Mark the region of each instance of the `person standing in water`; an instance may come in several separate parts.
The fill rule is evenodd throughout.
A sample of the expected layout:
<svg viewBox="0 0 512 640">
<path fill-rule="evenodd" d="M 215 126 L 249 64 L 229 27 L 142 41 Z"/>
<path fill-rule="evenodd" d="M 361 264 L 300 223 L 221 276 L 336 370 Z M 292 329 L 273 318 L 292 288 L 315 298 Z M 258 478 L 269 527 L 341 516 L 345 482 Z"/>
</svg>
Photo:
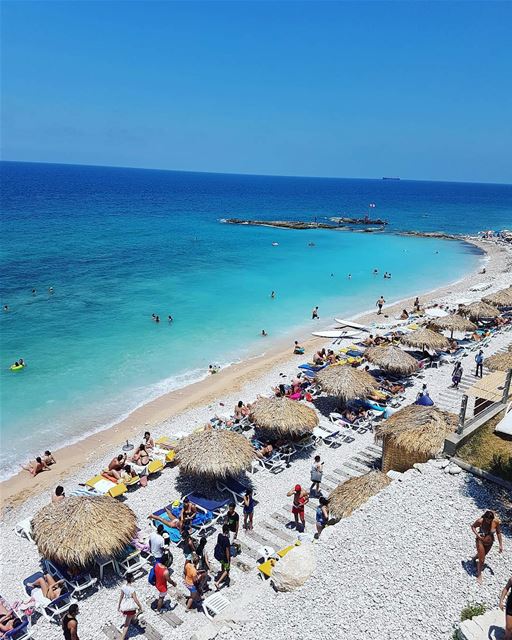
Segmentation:
<svg viewBox="0 0 512 640">
<path fill-rule="evenodd" d="M 377 300 L 376 305 L 378 308 L 378 314 L 379 316 L 382 312 L 383 305 L 385 304 L 385 300 L 382 295 L 381 295 L 379 299 Z"/>
<path fill-rule="evenodd" d="M 312 319 L 319 319 L 318 311 L 319 307 L 317 305 L 312 311 Z"/>
<path fill-rule="evenodd" d="M 272 291 L 271 294 L 271 299 L 274 299 L 276 294 L 275 295 L 275 291 Z"/>
<path fill-rule="evenodd" d="M 169 314 L 168 317 L 168 322 L 171 323 L 173 322 L 173 318 L 172 315 Z"/>
</svg>

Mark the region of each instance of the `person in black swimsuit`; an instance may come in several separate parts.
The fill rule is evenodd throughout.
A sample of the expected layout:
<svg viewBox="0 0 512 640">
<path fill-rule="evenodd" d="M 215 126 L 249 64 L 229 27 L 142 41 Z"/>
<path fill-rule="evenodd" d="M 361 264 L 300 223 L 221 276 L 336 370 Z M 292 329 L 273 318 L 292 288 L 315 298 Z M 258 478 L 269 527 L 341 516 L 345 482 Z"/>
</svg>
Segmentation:
<svg viewBox="0 0 512 640">
<path fill-rule="evenodd" d="M 78 624 L 75 616 L 79 613 L 79 608 L 77 604 L 72 604 L 69 608 L 67 613 L 63 616 L 62 621 L 62 627 L 64 636 L 64 640 L 79 640 L 77 632 L 77 628 Z"/>
<path fill-rule="evenodd" d="M 512 578 L 510 578 L 501 593 L 499 606 L 501 610 L 505 610 L 505 635 L 504 640 L 512 640 Z"/>
<path fill-rule="evenodd" d="M 503 539 L 499 520 L 493 511 L 487 510 L 480 518 L 475 521 L 471 527 L 476 539 L 476 554 L 473 558 L 476 563 L 476 568 L 477 580 L 479 583 L 483 580 L 481 574 L 484 567 L 486 557 L 493 545 L 496 536 L 499 544 L 499 553 L 503 553 Z"/>
</svg>

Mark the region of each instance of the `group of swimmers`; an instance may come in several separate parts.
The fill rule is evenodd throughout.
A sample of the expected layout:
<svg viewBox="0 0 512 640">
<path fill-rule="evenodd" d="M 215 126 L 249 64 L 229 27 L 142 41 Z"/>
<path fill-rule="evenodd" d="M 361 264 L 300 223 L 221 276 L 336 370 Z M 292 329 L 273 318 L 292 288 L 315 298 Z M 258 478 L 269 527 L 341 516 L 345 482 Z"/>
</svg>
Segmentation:
<svg viewBox="0 0 512 640">
<path fill-rule="evenodd" d="M 152 320 L 156 323 L 160 323 L 160 316 L 154 313 L 152 315 Z M 172 315 L 169 314 L 167 320 L 168 318 L 168 323 L 172 323 L 174 319 L 173 319 Z"/>
</svg>

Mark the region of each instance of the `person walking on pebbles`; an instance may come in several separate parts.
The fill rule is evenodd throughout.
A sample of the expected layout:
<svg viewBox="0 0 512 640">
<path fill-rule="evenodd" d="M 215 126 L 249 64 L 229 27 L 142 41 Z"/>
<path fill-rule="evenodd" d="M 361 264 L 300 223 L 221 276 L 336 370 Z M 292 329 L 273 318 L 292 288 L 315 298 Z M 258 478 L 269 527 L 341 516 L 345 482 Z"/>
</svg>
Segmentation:
<svg viewBox="0 0 512 640">
<path fill-rule="evenodd" d="M 476 575 L 478 583 L 482 583 L 482 571 L 484 567 L 486 557 L 493 545 L 496 536 L 497 537 L 499 546 L 499 553 L 503 553 L 503 540 L 500 521 L 492 510 L 487 510 L 480 518 L 475 521 L 471 527 L 473 533 L 476 539 L 476 555 L 472 558 L 476 563 Z"/>
<path fill-rule="evenodd" d="M 316 454 L 313 464 L 311 468 L 311 482 L 310 493 L 311 497 L 317 497 L 321 494 L 320 488 L 320 484 L 322 480 L 323 471 L 323 467 L 324 463 L 321 460 L 320 456 Z"/>
<path fill-rule="evenodd" d="M 298 484 L 286 494 L 288 497 L 293 496 L 292 513 L 294 516 L 296 530 L 305 531 L 305 506 L 309 501 L 309 496 L 308 492 L 302 489 L 301 485 Z"/>
</svg>

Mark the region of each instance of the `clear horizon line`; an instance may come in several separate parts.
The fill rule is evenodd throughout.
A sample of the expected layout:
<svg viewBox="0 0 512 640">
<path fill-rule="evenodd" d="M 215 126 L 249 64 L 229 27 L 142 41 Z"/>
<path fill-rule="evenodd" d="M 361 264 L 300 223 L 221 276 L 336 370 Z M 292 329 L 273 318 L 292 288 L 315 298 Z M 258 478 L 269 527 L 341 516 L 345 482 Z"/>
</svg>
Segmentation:
<svg viewBox="0 0 512 640">
<path fill-rule="evenodd" d="M 244 176 L 263 177 L 290 178 L 327 180 L 370 180 L 381 181 L 384 179 L 390 179 L 395 181 L 428 182 L 438 182 L 456 184 L 472 184 L 506 186 L 512 186 L 512 183 L 502 182 L 480 182 L 468 180 L 429 179 L 405 178 L 398 176 L 362 177 L 336 176 L 316 176 L 293 174 L 273 174 L 227 171 L 200 171 L 188 169 L 177 169 L 135 166 L 129 165 L 94 164 L 71 162 L 55 162 L 24 160 L 11 160 L 0 156 L 0 162 L 7 162 L 23 164 L 44 164 L 62 166 L 76 166 L 100 168 L 126 169 L 150 171 L 160 171 L 180 173 L 195 173 L 202 174 Z"/>
</svg>

